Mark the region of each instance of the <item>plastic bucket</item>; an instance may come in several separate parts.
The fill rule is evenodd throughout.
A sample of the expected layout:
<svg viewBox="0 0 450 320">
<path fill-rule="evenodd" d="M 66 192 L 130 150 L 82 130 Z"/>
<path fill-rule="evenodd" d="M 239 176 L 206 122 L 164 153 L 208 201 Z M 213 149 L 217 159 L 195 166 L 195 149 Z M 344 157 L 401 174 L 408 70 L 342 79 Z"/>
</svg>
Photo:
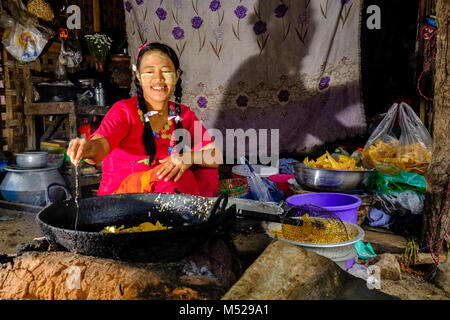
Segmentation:
<svg viewBox="0 0 450 320">
<path fill-rule="evenodd" d="M 289 185 L 288 181 L 289 179 L 293 179 L 295 178 L 294 175 L 286 174 L 279 174 L 268 177 L 268 179 L 276 184 L 277 188 L 283 191 L 286 196 L 290 196 L 291 194 L 290 190 L 289 189 Z"/>
<path fill-rule="evenodd" d="M 334 213 L 342 220 L 357 224 L 357 211 L 362 202 L 360 198 L 356 196 L 342 193 L 308 193 L 306 194 L 300 194 L 291 196 L 286 199 L 287 204 L 292 207 L 301 205 L 310 204 L 322 207 L 323 208 Z"/>
<path fill-rule="evenodd" d="M 316 205 L 336 214 L 341 220 L 350 222 L 356 224 L 357 222 L 357 211 L 362 202 L 359 197 L 352 195 L 340 193 L 309 193 L 305 194 L 300 194 L 291 196 L 286 199 L 286 203 L 291 207 L 308 204 Z M 351 268 L 355 260 L 350 258 L 347 262 L 347 269 Z"/>
<path fill-rule="evenodd" d="M 277 167 L 273 167 L 260 165 L 253 164 L 252 166 L 255 171 L 256 175 L 262 178 L 266 178 L 270 176 L 275 175 L 279 173 L 279 169 Z M 246 171 L 243 165 L 237 165 L 232 167 L 232 178 L 239 178 L 246 177 Z"/>
</svg>

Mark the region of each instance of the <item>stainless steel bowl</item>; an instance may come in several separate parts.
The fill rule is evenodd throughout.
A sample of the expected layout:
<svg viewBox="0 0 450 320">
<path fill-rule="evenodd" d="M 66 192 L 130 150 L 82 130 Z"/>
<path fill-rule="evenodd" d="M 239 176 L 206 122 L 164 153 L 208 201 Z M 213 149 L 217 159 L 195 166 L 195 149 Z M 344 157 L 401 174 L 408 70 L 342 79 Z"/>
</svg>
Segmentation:
<svg viewBox="0 0 450 320">
<path fill-rule="evenodd" d="M 280 223 L 272 222 L 264 222 L 263 226 L 270 237 L 296 245 L 300 246 L 307 250 L 312 251 L 316 253 L 332 260 L 340 267 L 344 270 L 346 270 L 347 260 L 355 258 L 357 253 L 354 247 L 356 242 L 364 240 L 365 232 L 360 226 L 346 221 L 342 221 L 347 229 L 348 234 L 351 236 L 351 239 L 343 242 L 331 243 L 326 244 L 301 242 L 288 240 L 281 237 L 277 237 L 274 233 L 275 230 L 280 231 L 282 226 Z"/>
<path fill-rule="evenodd" d="M 334 192 L 366 190 L 370 175 L 372 171 L 346 170 L 335 170 L 329 169 L 311 168 L 302 163 L 297 163 L 293 165 L 295 178 L 297 183 L 308 188 L 321 191 L 336 191 Z"/>
<path fill-rule="evenodd" d="M 43 168 L 47 166 L 48 158 L 48 153 L 46 152 L 37 151 L 35 152 L 25 152 L 16 154 L 16 162 L 19 167 L 26 168 Z"/>
</svg>

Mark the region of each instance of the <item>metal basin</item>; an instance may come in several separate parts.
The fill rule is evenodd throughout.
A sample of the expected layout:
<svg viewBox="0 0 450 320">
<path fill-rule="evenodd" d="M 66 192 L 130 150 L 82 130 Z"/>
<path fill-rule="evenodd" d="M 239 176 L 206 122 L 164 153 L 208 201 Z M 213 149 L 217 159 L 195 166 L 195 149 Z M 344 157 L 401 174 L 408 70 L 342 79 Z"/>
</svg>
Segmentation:
<svg viewBox="0 0 450 320">
<path fill-rule="evenodd" d="M 280 230 L 282 225 L 279 223 L 272 222 L 264 223 L 263 226 L 270 237 L 296 245 L 300 246 L 307 250 L 312 251 L 316 253 L 332 260 L 344 270 L 346 269 L 346 261 L 356 257 L 357 253 L 354 247 L 355 243 L 364 239 L 365 233 L 361 227 L 355 224 L 346 221 L 342 221 L 347 229 L 348 234 L 352 236 L 352 239 L 342 242 L 322 244 L 320 243 L 311 243 L 294 241 L 278 237 L 272 231 Z"/>
<path fill-rule="evenodd" d="M 366 189 L 368 184 L 370 175 L 372 171 L 346 170 L 335 170 L 329 169 L 311 168 L 302 163 L 297 163 L 293 165 L 294 171 L 294 175 L 297 183 L 310 189 L 321 191 L 332 191 L 336 192 L 357 191 L 362 191 Z"/>
<path fill-rule="evenodd" d="M 24 168 L 43 168 L 47 166 L 48 158 L 48 152 L 37 151 L 35 152 L 25 152 L 16 154 L 16 162 L 19 167 Z"/>
</svg>

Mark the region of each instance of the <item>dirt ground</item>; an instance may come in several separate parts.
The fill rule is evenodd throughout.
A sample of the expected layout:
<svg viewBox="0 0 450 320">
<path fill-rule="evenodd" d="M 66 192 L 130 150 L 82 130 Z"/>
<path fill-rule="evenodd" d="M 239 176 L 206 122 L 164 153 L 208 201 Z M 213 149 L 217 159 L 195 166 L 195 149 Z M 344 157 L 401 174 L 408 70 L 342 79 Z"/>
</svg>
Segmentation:
<svg viewBox="0 0 450 320">
<path fill-rule="evenodd" d="M 5 253 L 11 255 L 16 254 L 16 245 L 19 243 L 29 241 L 35 238 L 43 236 L 38 226 L 35 221 L 35 214 L 31 213 L 4 209 L 0 207 L 0 253 Z"/>
<path fill-rule="evenodd" d="M 450 300 L 450 294 L 448 294 L 444 291 L 432 284 L 421 278 L 411 275 L 407 273 L 402 273 L 402 279 L 397 281 L 389 280 L 381 280 L 381 291 L 386 293 L 392 295 L 396 296 L 403 300 Z"/>
<path fill-rule="evenodd" d="M 25 212 L 2 209 L 0 207 L 0 253 L 5 253 L 13 256 L 16 252 L 16 244 L 29 241 L 35 238 L 43 236 L 38 226 L 35 221 L 35 214 Z M 397 281 L 387 280 L 381 280 L 381 291 L 391 295 L 397 296 L 403 300 L 450 300 L 450 295 L 439 288 L 421 278 L 416 277 L 406 273 L 402 273 L 402 279 Z"/>
</svg>

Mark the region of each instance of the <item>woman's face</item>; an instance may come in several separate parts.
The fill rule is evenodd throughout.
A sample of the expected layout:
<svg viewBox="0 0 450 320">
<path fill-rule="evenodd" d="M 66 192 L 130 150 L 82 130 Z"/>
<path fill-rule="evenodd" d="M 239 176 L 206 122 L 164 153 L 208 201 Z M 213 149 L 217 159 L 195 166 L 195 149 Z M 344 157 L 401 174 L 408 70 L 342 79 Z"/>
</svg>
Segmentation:
<svg viewBox="0 0 450 320">
<path fill-rule="evenodd" d="M 153 50 L 144 54 L 144 55 L 141 59 L 139 70 L 137 71 L 137 75 L 144 93 L 144 96 L 147 101 L 155 107 L 160 107 L 167 102 L 173 93 L 180 74 L 180 70 L 175 70 L 175 67 L 171 59 L 164 52 L 157 50 Z"/>
</svg>

